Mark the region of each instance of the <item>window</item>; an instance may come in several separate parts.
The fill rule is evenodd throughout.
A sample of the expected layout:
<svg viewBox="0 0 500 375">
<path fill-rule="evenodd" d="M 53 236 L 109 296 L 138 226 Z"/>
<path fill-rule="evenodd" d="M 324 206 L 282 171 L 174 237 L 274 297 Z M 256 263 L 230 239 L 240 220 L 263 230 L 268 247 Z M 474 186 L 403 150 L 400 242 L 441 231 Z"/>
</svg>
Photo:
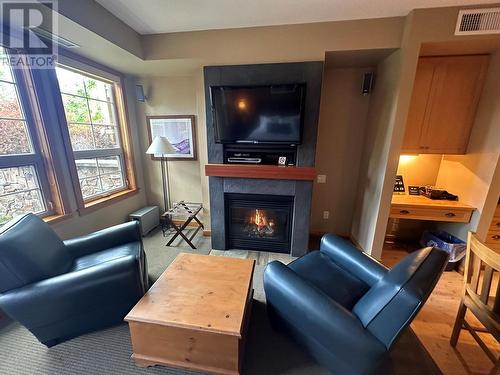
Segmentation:
<svg viewBox="0 0 500 375">
<path fill-rule="evenodd" d="M 23 72 L 19 70 L 12 70 L 7 64 L 0 64 L 0 200 L 0 224 L 5 222 L 18 215 L 31 212 L 43 215 L 52 214 L 52 204 L 50 200 L 51 194 L 47 180 L 46 173 L 37 138 L 37 132 L 27 90 L 24 81 L 25 77 Z M 4 61 L 7 56 L 5 50 L 0 46 L 0 61 Z"/>
<path fill-rule="evenodd" d="M 134 179 L 129 177 L 126 164 L 128 149 L 128 135 L 124 120 L 119 79 L 115 81 L 66 66 L 57 66 L 56 72 L 66 119 L 68 135 L 76 172 L 73 176 L 80 206 L 86 207 L 89 203 L 112 195 L 119 192 L 133 188 L 128 182 Z"/>
</svg>

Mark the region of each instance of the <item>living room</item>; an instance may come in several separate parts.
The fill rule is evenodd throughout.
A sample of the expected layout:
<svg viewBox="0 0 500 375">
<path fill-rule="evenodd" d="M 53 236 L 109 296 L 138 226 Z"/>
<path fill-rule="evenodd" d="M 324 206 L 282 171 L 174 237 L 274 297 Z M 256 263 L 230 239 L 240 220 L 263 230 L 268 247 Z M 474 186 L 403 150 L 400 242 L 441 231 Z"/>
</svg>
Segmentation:
<svg viewBox="0 0 500 375">
<path fill-rule="evenodd" d="M 498 281 L 500 166 L 500 3 L 493 1 L 364 1 L 236 1 L 188 2 L 160 0 L 61 0 L 57 1 L 2 1 L 0 196 L 0 373 L 191 373 L 409 373 L 416 374 L 497 373 L 500 355 Z"/>
</svg>

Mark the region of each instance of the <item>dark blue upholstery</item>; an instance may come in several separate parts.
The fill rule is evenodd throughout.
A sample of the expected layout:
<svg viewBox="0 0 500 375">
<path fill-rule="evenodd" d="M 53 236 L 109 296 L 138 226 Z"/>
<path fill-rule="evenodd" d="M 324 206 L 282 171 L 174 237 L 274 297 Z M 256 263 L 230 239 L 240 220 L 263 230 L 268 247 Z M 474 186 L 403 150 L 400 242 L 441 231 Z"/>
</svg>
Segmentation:
<svg viewBox="0 0 500 375">
<path fill-rule="evenodd" d="M 389 351 L 396 338 L 411 322 L 435 286 L 448 260 L 448 254 L 442 250 L 431 248 L 421 249 L 407 256 L 391 270 L 388 269 L 341 238 L 327 234 L 322 240 L 320 250 L 310 253 L 286 266 L 278 262 L 269 263 L 264 274 L 264 286 L 270 318 L 274 326 L 287 332 L 301 344 L 321 363 L 336 374 L 372 374 L 385 371 L 390 360 Z"/>
<path fill-rule="evenodd" d="M 28 329 L 45 345 L 51 346 L 82 334 L 122 322 L 125 316 L 146 291 L 148 284 L 146 260 L 138 225 L 135 221 L 119 225 L 81 237 L 63 242 L 57 236 L 50 227 L 35 215 L 29 214 L 7 223 L 0 231 L 0 272 L 1 291 L 0 296 L 0 308 L 13 319 L 18 321 Z"/>
</svg>

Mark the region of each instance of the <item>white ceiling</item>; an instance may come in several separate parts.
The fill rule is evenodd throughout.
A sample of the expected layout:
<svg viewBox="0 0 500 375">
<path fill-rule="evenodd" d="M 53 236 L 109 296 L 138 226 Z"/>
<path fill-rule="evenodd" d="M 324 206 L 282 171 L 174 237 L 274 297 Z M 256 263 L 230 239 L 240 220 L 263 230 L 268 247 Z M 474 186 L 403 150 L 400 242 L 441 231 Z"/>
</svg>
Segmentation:
<svg viewBox="0 0 500 375">
<path fill-rule="evenodd" d="M 412 9 L 434 7 L 471 5 L 475 4 L 498 3 L 499 0 L 96 0 L 100 4 L 141 34 L 165 33 L 187 31 L 272 25 L 293 24 L 328 21 L 374 18 L 398 16 L 406 16 Z"/>
</svg>

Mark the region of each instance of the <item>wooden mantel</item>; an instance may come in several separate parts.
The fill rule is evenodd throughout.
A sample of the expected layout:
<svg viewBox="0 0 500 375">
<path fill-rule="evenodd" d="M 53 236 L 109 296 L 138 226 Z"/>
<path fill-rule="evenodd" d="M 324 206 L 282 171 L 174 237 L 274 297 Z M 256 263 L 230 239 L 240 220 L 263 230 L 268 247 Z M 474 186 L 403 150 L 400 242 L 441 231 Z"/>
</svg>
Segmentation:
<svg viewBox="0 0 500 375">
<path fill-rule="evenodd" d="M 270 165 L 226 164 L 205 164 L 205 176 L 241 178 L 264 179 L 291 180 L 297 180 L 314 181 L 316 177 L 316 171 L 314 167 L 297 167 Z"/>
</svg>

